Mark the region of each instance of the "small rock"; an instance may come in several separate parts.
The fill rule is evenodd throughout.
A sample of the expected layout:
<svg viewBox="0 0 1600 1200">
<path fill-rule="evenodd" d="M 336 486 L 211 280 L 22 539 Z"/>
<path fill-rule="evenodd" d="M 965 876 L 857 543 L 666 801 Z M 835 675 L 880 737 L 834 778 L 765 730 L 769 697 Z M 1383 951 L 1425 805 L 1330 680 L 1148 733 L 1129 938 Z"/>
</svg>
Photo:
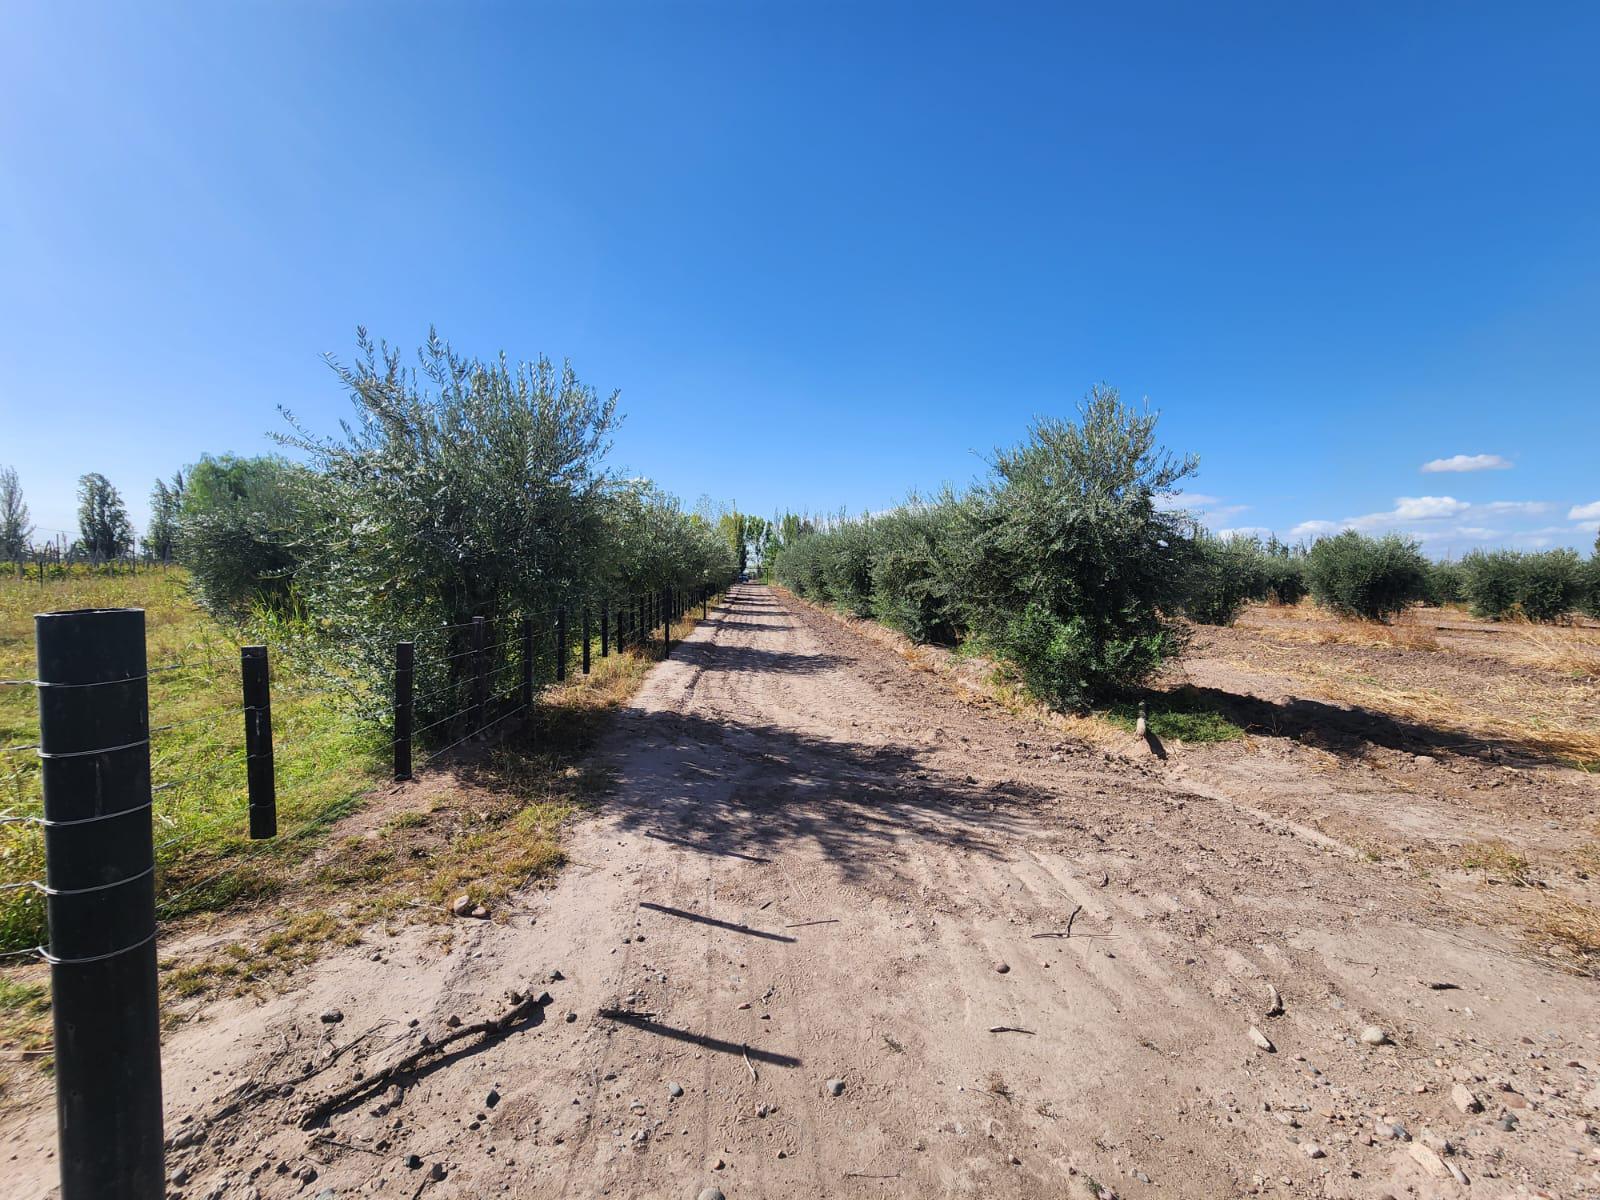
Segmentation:
<svg viewBox="0 0 1600 1200">
<path fill-rule="evenodd" d="M 445 1179 L 447 1174 L 447 1170 L 442 1163 L 435 1161 L 432 1165 L 429 1172 L 429 1178 L 434 1181 L 441 1181 Z"/>
<path fill-rule="evenodd" d="M 1268 996 L 1268 1004 L 1265 1015 L 1271 1017 L 1282 1015 L 1284 1011 L 1283 1000 L 1277 988 L 1270 982 L 1266 985 Z"/>
<path fill-rule="evenodd" d="M 309 1183 L 315 1180 L 318 1176 L 318 1172 L 314 1166 L 307 1164 L 295 1173 L 295 1177 L 299 1179 L 304 1183 Z"/>
<path fill-rule="evenodd" d="M 568 1011 L 564 1018 L 566 1023 L 574 1023 L 577 1019 L 577 1015 L 575 1011 Z"/>
<path fill-rule="evenodd" d="M 1381 1028 L 1375 1025 L 1369 1025 L 1363 1029 L 1360 1035 L 1360 1041 L 1364 1044 L 1371 1046 L 1378 1046 L 1386 1044 L 1390 1041 L 1389 1035 Z"/>
<path fill-rule="evenodd" d="M 1248 1032 L 1249 1039 L 1260 1049 L 1268 1053 L 1275 1053 L 1275 1046 L 1257 1027 L 1251 1026 Z"/>
<path fill-rule="evenodd" d="M 673 1098 L 680 1098 L 683 1094 L 683 1089 L 681 1085 L 675 1082 L 671 1082 L 668 1086 L 668 1095 Z"/>
<path fill-rule="evenodd" d="M 1374 1128 L 1374 1132 L 1378 1137 L 1390 1140 L 1409 1141 L 1410 1136 L 1404 1125 L 1398 1122 L 1379 1121 Z"/>
<path fill-rule="evenodd" d="M 838 1078 L 833 1078 L 826 1081 L 825 1086 L 829 1094 L 836 1097 L 841 1095 L 845 1089 L 845 1084 L 843 1080 Z"/>
<path fill-rule="evenodd" d="M 714 1187 L 706 1187 L 698 1193 L 697 1200 L 725 1200 L 724 1195 L 720 1190 Z M 722 1165 L 719 1159 L 719 1167 Z"/>
<path fill-rule="evenodd" d="M 408 1155 L 404 1161 L 404 1165 L 409 1169 L 419 1169 L 423 1164 L 423 1160 L 417 1155 L 413 1153 Z"/>
<path fill-rule="evenodd" d="M 1468 1114 L 1481 1112 L 1484 1108 L 1481 1102 L 1465 1085 L 1458 1083 L 1452 1089 L 1451 1095 L 1452 1101 L 1461 1112 Z"/>
<path fill-rule="evenodd" d="M 491 1108 L 497 1105 L 502 1097 L 497 1089 L 492 1089 L 486 1094 L 485 1101 L 486 1106 Z"/>
<path fill-rule="evenodd" d="M 459 1016 L 455 1014 L 451 1014 L 446 1021 L 447 1028 L 457 1028 L 462 1024 Z"/>
<path fill-rule="evenodd" d="M 1413 756 L 1413 761 L 1418 765 L 1434 765 L 1438 760 L 1428 754 L 1417 754 Z"/>
<path fill-rule="evenodd" d="M 335 1007 L 330 1007 L 322 1012 L 319 1019 L 322 1023 L 331 1024 L 335 1024 L 341 1022 L 344 1016 L 341 1010 Z"/>
<path fill-rule="evenodd" d="M 1447 1155 L 1453 1152 L 1454 1148 L 1450 1141 L 1430 1128 L 1424 1127 L 1420 1135 L 1421 1143 L 1442 1155 Z"/>
<path fill-rule="evenodd" d="M 1508 1112 L 1501 1116 L 1496 1123 L 1497 1128 L 1503 1131 L 1510 1132 L 1515 1130 L 1517 1124 L 1517 1120 L 1515 1116 Z"/>
<path fill-rule="evenodd" d="M 490 914 L 488 909 L 482 905 L 478 905 L 473 907 L 470 913 L 471 917 L 477 919 L 484 919 L 488 918 Z"/>
<path fill-rule="evenodd" d="M 1420 1143 L 1413 1143 L 1409 1149 L 1411 1157 L 1432 1177 L 1442 1180 L 1453 1177 L 1440 1155 L 1432 1149 Z"/>
<path fill-rule="evenodd" d="M 1301 1143 L 1301 1150 L 1309 1159 L 1320 1159 L 1326 1157 L 1326 1152 L 1322 1146 L 1315 1142 L 1308 1141 Z"/>
<path fill-rule="evenodd" d="M 1010 972 L 1009 964 L 1004 961 L 997 961 L 993 964 L 993 968 L 996 973 L 1003 974 Z"/>
<path fill-rule="evenodd" d="M 450 910 L 455 916 L 464 917 L 471 913 L 475 905 L 470 895 L 462 894 L 454 899 L 450 905 Z"/>
</svg>

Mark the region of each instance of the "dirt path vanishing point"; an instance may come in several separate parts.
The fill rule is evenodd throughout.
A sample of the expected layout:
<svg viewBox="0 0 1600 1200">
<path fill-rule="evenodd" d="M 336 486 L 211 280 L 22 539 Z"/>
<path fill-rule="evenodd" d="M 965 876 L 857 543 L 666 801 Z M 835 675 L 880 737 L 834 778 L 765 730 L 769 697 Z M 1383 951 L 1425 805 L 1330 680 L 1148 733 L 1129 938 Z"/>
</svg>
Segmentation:
<svg viewBox="0 0 1600 1200">
<path fill-rule="evenodd" d="M 1167 781 L 1158 766 L 1117 761 L 953 696 L 887 650 L 758 586 L 743 586 L 653 673 L 604 744 L 615 793 L 570 833 L 571 867 L 502 923 L 458 922 L 467 931 L 447 953 L 433 927 L 379 932 L 325 960 L 292 992 L 266 1001 L 228 1000 L 169 1036 L 165 1059 L 174 1192 L 186 1197 L 483 1196 L 745 1197 L 1028 1196 L 1566 1196 L 1600 1193 L 1591 1109 L 1600 1099 L 1597 990 L 1483 930 L 1454 923 L 1402 866 L 1372 863 L 1333 839 Z M 452 1029 L 505 1011 L 507 989 L 529 980 L 553 997 L 541 1020 L 453 1054 L 303 1130 L 296 1121 L 315 1100 Z M 8 1129 L 7 1195 L 46 1195 L 53 1185 L 53 1114 L 41 1108 Z M 328 1068 L 288 1090 L 275 1085 L 309 1067 Z M 1369 1025 L 1393 1040 L 1367 1045 Z"/>
</svg>

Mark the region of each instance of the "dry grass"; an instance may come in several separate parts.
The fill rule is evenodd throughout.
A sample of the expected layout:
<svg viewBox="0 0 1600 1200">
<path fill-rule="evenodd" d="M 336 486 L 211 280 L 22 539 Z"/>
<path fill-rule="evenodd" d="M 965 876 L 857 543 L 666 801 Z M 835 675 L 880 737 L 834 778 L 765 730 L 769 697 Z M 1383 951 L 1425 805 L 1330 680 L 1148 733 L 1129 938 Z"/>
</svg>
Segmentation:
<svg viewBox="0 0 1600 1200">
<path fill-rule="evenodd" d="M 261 986 L 315 960 L 330 945 L 348 946 L 360 941 L 360 934 L 351 924 L 324 910 L 294 914 L 282 909 L 278 926 L 258 938 L 230 943 L 214 955 L 185 964 L 170 960 L 162 961 L 164 987 L 171 996 L 187 998 L 223 991 L 236 995 L 256 993 Z"/>
<path fill-rule="evenodd" d="M 1525 624 L 1517 629 L 1514 636 L 1512 653 L 1526 663 L 1585 680 L 1600 680 L 1600 632 L 1578 626 L 1558 627 Z"/>
<path fill-rule="evenodd" d="M 1383 647 L 1423 651 L 1439 651 L 1441 647 L 1433 629 L 1411 612 L 1402 614 L 1391 623 L 1343 618 L 1317 606 L 1308 599 L 1291 606 L 1256 606 L 1251 610 L 1259 619 L 1250 623 L 1247 628 L 1285 642 L 1318 645 L 1338 644 Z"/>
<path fill-rule="evenodd" d="M 1324 697 L 1379 712 L 1427 727 L 1455 729 L 1472 738 L 1522 748 L 1589 772 L 1600 768 L 1600 698 L 1592 686 L 1581 686 L 1560 693 L 1514 676 L 1485 677 L 1475 692 L 1466 695 L 1388 682 L 1373 675 L 1312 662 L 1299 675 L 1314 679 Z"/>
<path fill-rule="evenodd" d="M 1574 970 L 1587 975 L 1600 975 L 1600 908 L 1562 896 L 1542 896 L 1536 911 L 1530 915 L 1529 925 L 1533 937 Z"/>
</svg>

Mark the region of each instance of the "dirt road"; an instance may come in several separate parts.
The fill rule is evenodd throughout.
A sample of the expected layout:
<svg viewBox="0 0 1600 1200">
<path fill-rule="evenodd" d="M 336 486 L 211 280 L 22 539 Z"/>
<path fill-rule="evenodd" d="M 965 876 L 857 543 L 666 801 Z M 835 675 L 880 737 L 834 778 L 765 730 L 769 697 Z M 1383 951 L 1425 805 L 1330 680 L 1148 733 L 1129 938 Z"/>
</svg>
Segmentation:
<svg viewBox="0 0 1600 1200">
<path fill-rule="evenodd" d="M 956 697 L 889 651 L 758 586 L 745 586 L 657 668 L 603 747 L 615 784 L 601 810 L 570 833 L 571 864 L 552 889 L 530 893 L 506 923 L 457 922 L 466 933 L 447 951 L 431 927 L 381 934 L 322 962 L 300 988 L 270 1001 L 230 1000 L 170 1037 L 166 1052 L 169 1131 L 196 1142 L 170 1155 L 183 1196 L 493 1196 L 742 1197 L 1386 1195 L 1600 1195 L 1596 1141 L 1581 1122 L 1600 1119 L 1596 989 L 1482 930 L 1453 922 L 1423 879 L 1307 829 L 1169 781 L 1161 764 L 1117 761 Z M 553 997 L 542 1022 L 466 1050 L 303 1131 L 294 1122 L 314 1100 L 451 1028 L 504 1010 L 506 989 L 530 980 Z M 50 1113 L 37 1112 L 15 1134 L 7 1194 L 44 1195 L 52 1182 Z M 377 1026 L 324 1071 L 284 1094 L 274 1085 Z"/>
</svg>

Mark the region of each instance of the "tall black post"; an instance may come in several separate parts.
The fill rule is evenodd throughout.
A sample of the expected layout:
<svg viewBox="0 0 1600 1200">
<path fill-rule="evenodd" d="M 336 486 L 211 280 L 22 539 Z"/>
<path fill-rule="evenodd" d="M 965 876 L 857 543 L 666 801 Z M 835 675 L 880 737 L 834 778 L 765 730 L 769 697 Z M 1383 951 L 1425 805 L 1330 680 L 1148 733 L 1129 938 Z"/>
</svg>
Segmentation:
<svg viewBox="0 0 1600 1200">
<path fill-rule="evenodd" d="M 609 639 L 610 617 L 609 600 L 602 599 L 600 613 L 600 655 L 603 659 L 609 655 Z"/>
<path fill-rule="evenodd" d="M 560 682 L 566 679 L 568 645 L 567 644 L 567 610 L 563 605 L 557 612 L 556 653 L 556 680 Z"/>
<path fill-rule="evenodd" d="M 531 617 L 523 617 L 521 621 L 521 703 L 524 708 L 530 708 L 533 702 L 534 682 L 534 642 L 533 621 Z"/>
<path fill-rule="evenodd" d="M 590 606 L 586 599 L 582 605 L 581 624 L 582 642 L 581 669 L 583 675 L 589 675 L 591 667 L 591 651 Z"/>
<path fill-rule="evenodd" d="M 250 838 L 258 840 L 275 837 L 277 830 L 275 784 L 270 701 L 270 673 L 267 647 L 263 645 L 241 646 L 241 667 L 245 732 L 246 770 Z"/>
<path fill-rule="evenodd" d="M 165 1195 L 145 625 L 143 609 L 117 609 L 38 614 L 36 624 L 47 907 L 62 1200 L 90 1200 L 110 1196 L 158 1200 Z"/>
<path fill-rule="evenodd" d="M 395 644 L 394 702 L 394 779 L 407 780 L 412 777 L 412 744 L 414 717 L 414 658 L 415 642 L 402 641 Z"/>
<path fill-rule="evenodd" d="M 474 732 L 484 728 L 487 687 L 486 620 L 480 616 L 473 618 L 472 629 L 471 659 L 473 670 L 473 693 L 471 718 L 471 726 Z"/>
</svg>

